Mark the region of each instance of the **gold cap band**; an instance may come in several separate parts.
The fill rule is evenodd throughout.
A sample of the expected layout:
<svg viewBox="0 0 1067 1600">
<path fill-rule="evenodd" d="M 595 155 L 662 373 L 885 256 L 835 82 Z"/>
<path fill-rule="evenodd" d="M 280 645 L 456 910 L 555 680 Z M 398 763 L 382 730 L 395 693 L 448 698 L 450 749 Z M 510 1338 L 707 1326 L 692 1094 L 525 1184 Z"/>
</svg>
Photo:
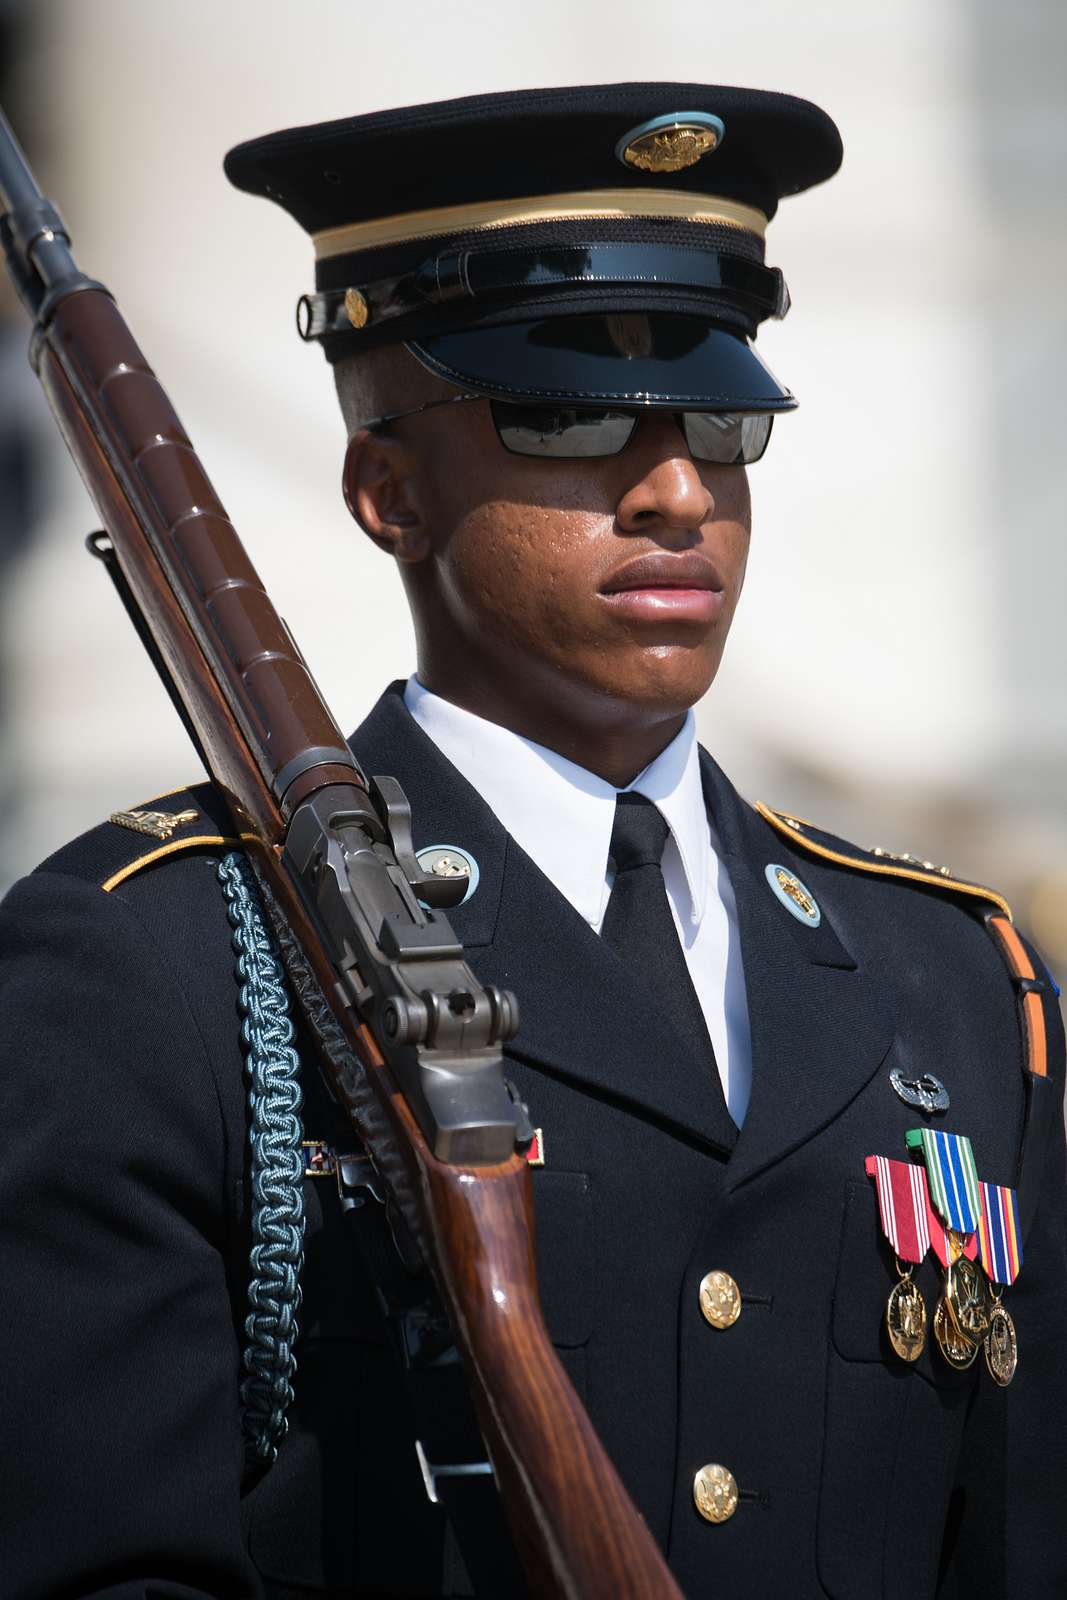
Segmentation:
<svg viewBox="0 0 1067 1600">
<path fill-rule="evenodd" d="M 452 206 L 397 215 L 322 230 L 314 235 L 316 258 L 322 260 L 349 253 L 429 237 L 542 222 L 644 217 L 648 216 L 739 227 L 763 238 L 768 218 L 758 209 L 720 197 L 699 195 L 683 191 L 628 188 L 588 191 Z"/>
</svg>

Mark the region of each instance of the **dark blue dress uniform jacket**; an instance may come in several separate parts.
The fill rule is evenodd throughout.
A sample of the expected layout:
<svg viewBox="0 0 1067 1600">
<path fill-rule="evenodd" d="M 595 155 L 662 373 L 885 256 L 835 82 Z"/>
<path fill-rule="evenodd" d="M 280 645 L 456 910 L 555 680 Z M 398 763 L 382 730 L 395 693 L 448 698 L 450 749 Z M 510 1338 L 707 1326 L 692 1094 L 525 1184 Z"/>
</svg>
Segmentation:
<svg viewBox="0 0 1067 1600">
<path fill-rule="evenodd" d="M 366 770 L 397 775 L 413 803 L 417 844 L 456 843 L 474 853 L 482 873 L 475 897 L 451 916 L 480 977 L 518 992 L 522 1019 L 509 1068 L 544 1135 L 545 1168 L 534 1171 L 539 1269 L 547 1320 L 568 1372 L 687 1596 L 833 1596 L 837 1600 L 1067 1595 L 1067 1270 L 1064 1221 L 1063 1034 L 1051 985 L 1044 994 L 1051 1076 L 1026 1088 L 1015 991 L 973 896 L 829 861 L 749 807 L 705 757 L 705 787 L 736 895 L 752 1031 L 754 1093 L 733 1153 L 713 1143 L 713 1080 L 679 1059 L 652 993 L 635 982 L 409 717 L 394 686 L 353 739 Z M 108 823 L 62 851 L 12 890 L 0 915 L 0 1227 L 3 1239 L 0 1386 L 0 1593 L 8 1600 L 50 1596 L 225 1596 L 443 1592 L 443 1514 L 426 1501 L 414 1455 L 414 1426 L 386 1333 L 328 1183 L 309 1179 L 304 1308 L 291 1430 L 274 1468 L 242 1493 L 237 1384 L 249 1244 L 245 1092 L 229 931 L 216 870 L 226 818 L 208 786 L 158 804 L 201 814 L 163 847 Z M 888 1350 L 881 1322 L 894 1271 L 863 1160 L 872 1152 L 905 1159 L 904 1132 L 924 1121 L 889 1086 L 892 1067 L 942 1077 L 953 1102 L 943 1125 L 971 1137 L 981 1178 L 1021 1186 L 1029 1222 L 1022 1275 L 1007 1295 L 1021 1355 L 1014 1385 L 998 1390 L 979 1360 L 959 1374 L 930 1349 L 910 1368 Z M 735 1516 L 711 1526 L 693 1508 L 693 1473 L 711 1461 L 728 1466 L 741 1490 Z M 744 1296 L 739 1321 L 718 1332 L 700 1314 L 698 1284 L 712 1267 L 730 1272 Z M 820 928 L 801 926 L 766 886 L 768 862 L 794 870 L 822 907 Z M 305 1135 L 332 1141 L 341 1130 L 308 1062 Z M 932 1255 L 917 1276 L 932 1314 L 940 1280 Z"/>
</svg>

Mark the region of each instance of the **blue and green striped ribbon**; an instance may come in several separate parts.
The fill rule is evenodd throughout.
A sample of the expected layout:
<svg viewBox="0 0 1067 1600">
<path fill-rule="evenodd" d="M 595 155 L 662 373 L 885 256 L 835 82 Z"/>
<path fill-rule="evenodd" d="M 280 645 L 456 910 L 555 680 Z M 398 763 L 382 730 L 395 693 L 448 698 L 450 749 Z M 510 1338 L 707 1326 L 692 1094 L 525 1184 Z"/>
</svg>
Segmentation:
<svg viewBox="0 0 1067 1600">
<path fill-rule="evenodd" d="M 922 1149 L 931 1199 L 938 1214 L 949 1229 L 968 1235 L 976 1230 L 982 1212 L 978 1178 L 970 1139 L 966 1136 L 924 1127 L 910 1130 L 906 1133 L 906 1144 L 909 1150 Z"/>
</svg>

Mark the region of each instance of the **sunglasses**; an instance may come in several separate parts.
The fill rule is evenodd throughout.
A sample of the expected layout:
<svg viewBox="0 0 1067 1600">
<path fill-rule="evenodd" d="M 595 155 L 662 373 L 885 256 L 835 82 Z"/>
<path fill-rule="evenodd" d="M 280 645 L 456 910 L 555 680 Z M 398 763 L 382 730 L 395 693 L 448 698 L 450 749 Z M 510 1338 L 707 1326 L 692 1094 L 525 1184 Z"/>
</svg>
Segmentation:
<svg viewBox="0 0 1067 1600">
<path fill-rule="evenodd" d="M 599 458 L 619 454 L 629 442 L 642 415 L 648 415 L 648 407 L 635 410 L 566 406 L 555 403 L 521 403 L 492 399 L 488 401 L 495 429 L 504 448 L 517 455 L 557 459 Z M 683 434 L 692 459 L 720 465 L 751 465 L 760 459 L 767 448 L 774 416 L 766 413 L 734 413 L 681 410 L 672 413 Z M 485 397 L 465 393 L 425 404 L 412 410 L 384 415 L 359 424 L 371 430 L 446 405 L 478 400 Z"/>
</svg>

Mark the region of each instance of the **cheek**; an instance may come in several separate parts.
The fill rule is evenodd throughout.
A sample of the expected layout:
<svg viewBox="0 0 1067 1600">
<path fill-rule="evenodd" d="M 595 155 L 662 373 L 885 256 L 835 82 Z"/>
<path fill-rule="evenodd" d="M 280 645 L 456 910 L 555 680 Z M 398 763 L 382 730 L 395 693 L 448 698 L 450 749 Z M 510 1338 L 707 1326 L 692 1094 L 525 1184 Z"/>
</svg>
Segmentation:
<svg viewBox="0 0 1067 1600">
<path fill-rule="evenodd" d="M 729 590 L 735 600 L 743 585 L 750 544 L 751 522 L 751 501 L 747 476 L 743 469 L 733 469 L 725 479 L 721 476 L 710 485 L 715 503 L 715 519 L 708 537 L 709 550 L 718 560 Z"/>
<path fill-rule="evenodd" d="M 598 537 L 603 537 L 605 519 L 574 511 L 562 513 L 556 508 L 491 501 L 468 512 L 457 525 L 438 558 L 441 589 L 450 610 L 467 624 L 487 627 L 512 642 L 536 641 L 539 654 L 594 633 L 589 603 Z"/>
<path fill-rule="evenodd" d="M 475 623 L 520 646 L 533 642 L 537 654 L 548 654 L 595 636 L 595 607 L 593 601 L 603 560 L 603 542 L 613 539 L 614 518 L 604 510 L 611 502 L 599 483 L 556 485 L 541 465 L 536 483 L 521 482 L 512 498 L 499 498 L 499 473 L 492 486 L 497 496 L 465 506 L 437 553 L 438 579 L 447 608 L 468 627 Z"/>
</svg>

